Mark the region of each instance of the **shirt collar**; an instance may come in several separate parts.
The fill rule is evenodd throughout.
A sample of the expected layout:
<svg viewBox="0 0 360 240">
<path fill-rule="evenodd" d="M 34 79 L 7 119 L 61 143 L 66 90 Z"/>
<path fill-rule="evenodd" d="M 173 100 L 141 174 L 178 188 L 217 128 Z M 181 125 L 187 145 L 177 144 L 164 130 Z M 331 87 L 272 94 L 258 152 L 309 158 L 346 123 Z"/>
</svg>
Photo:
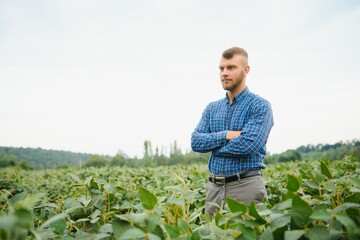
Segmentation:
<svg viewBox="0 0 360 240">
<path fill-rule="evenodd" d="M 248 87 L 245 87 L 243 90 L 234 97 L 232 102 L 235 103 L 235 102 L 239 102 L 242 98 L 246 97 L 249 93 L 249 91 Z M 229 100 L 227 96 L 227 92 L 226 94 L 226 98 L 225 96 L 226 101 L 230 101 Z"/>
</svg>

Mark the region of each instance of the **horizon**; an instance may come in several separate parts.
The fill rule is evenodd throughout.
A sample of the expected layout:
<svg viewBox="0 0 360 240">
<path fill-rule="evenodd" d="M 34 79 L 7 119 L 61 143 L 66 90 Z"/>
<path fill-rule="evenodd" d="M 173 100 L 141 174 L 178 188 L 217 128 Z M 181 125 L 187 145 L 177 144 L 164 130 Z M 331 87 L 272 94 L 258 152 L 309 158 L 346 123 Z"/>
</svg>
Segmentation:
<svg viewBox="0 0 360 240">
<path fill-rule="evenodd" d="M 47 151 L 61 151 L 74 153 L 85 154 L 96 155 L 113 157 L 117 155 L 119 153 L 117 153 L 113 155 L 106 154 L 102 154 L 91 152 L 80 152 L 68 150 L 58 149 L 50 149 L 39 147 L 32 147 L 16 146 L 18 147 L 12 146 L 0 146 L 0 147 L 9 148 L 16 148 L 35 149 L 39 149 Z M 360 139 L 356 138 L 349 140 L 343 140 L 337 141 L 333 143 L 325 143 L 307 144 L 301 145 L 295 148 L 287 149 L 286 150 L 282 152 L 276 153 L 267 152 L 266 156 L 269 156 L 283 153 L 290 150 L 295 150 L 303 146 L 308 146 L 329 145 L 333 145 L 337 143 L 350 143 L 354 141 L 360 141 Z M 126 156 L 130 158 L 141 159 L 145 156 L 141 155 L 143 156 L 129 156 L 126 152 L 122 152 L 122 154 L 126 154 L 123 156 Z M 180 148 L 182 154 L 186 154 L 192 151 L 184 150 Z M 170 156 L 170 154 L 165 154 L 165 156 Z M 154 146 L 156 147 L 154 148 L 158 147 L 160 146 Z M 171 144 L 170 142 L 169 147 Z M 202 153 L 205 154 L 207 153 Z"/>
</svg>

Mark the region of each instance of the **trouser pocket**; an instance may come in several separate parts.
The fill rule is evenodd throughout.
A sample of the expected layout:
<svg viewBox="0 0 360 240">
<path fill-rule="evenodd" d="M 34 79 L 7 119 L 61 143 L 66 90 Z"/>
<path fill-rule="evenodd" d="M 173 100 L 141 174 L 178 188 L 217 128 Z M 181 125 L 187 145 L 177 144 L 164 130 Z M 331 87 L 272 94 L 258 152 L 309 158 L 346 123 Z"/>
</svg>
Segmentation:
<svg viewBox="0 0 360 240">
<path fill-rule="evenodd" d="M 227 184 L 225 188 L 226 192 L 225 191 L 226 196 L 230 197 L 244 203 L 248 205 L 253 201 L 256 203 L 262 202 L 263 198 L 267 195 L 262 176 L 253 176 L 255 177 L 251 177 L 243 179 L 239 181 L 235 181 Z"/>
</svg>

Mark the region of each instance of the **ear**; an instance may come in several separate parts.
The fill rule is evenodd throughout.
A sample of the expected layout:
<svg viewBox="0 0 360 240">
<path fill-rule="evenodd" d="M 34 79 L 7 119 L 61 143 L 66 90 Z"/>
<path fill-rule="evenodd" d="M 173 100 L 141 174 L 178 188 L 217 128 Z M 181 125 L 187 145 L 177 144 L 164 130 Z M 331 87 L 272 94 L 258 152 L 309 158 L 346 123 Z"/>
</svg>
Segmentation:
<svg viewBox="0 0 360 240">
<path fill-rule="evenodd" d="M 245 73 L 246 76 L 248 74 L 250 70 L 250 66 L 248 65 L 246 65 L 244 69 Z"/>
</svg>

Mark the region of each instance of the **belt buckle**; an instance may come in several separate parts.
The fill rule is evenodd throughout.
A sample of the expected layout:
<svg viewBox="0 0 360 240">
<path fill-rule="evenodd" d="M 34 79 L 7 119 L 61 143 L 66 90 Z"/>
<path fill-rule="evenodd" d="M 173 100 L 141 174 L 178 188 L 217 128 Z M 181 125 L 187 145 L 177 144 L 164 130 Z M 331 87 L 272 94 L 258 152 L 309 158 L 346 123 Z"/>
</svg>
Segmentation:
<svg viewBox="0 0 360 240">
<path fill-rule="evenodd" d="M 225 176 L 223 175 L 219 176 L 214 176 L 213 179 L 214 179 L 214 183 L 220 185 L 225 185 L 226 181 L 225 183 Z"/>
</svg>

